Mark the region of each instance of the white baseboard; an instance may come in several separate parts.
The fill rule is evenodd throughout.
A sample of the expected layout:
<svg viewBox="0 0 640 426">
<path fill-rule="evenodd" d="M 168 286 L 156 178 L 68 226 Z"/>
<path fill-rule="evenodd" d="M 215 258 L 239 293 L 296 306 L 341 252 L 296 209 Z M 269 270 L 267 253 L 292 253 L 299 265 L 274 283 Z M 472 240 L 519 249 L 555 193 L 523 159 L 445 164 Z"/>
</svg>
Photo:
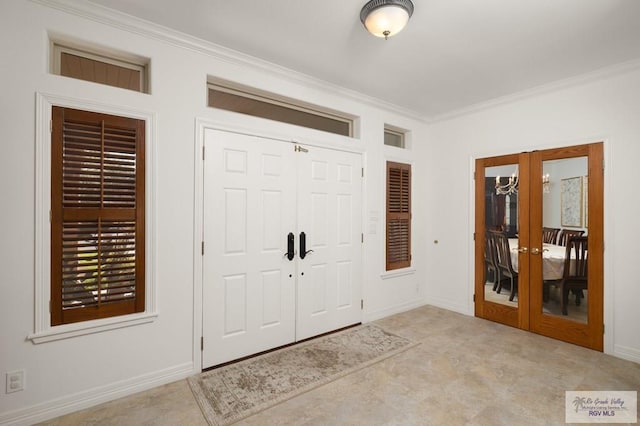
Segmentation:
<svg viewBox="0 0 640 426">
<path fill-rule="evenodd" d="M 620 345 L 614 345 L 614 351 L 612 355 L 617 357 L 638 363 L 640 363 L 640 350 L 633 348 L 627 347 Z"/>
<path fill-rule="evenodd" d="M 469 305 L 463 304 L 453 303 L 449 300 L 443 299 L 438 298 L 428 297 L 425 302 L 426 304 L 456 312 L 461 314 L 470 316 L 474 316 L 475 312 L 474 311 L 473 304 Z"/>
<path fill-rule="evenodd" d="M 28 407 L 0 414 L 0 425 L 29 425 L 51 419 L 66 414 L 84 409 L 155 387 L 183 379 L 198 372 L 194 368 L 194 364 L 190 362 L 162 370 L 103 386 L 87 390 Z"/>
<path fill-rule="evenodd" d="M 426 304 L 425 299 L 419 299 L 407 302 L 397 305 L 386 308 L 382 310 L 372 312 L 368 312 L 363 315 L 363 323 L 374 321 L 383 318 L 396 314 L 408 311 L 417 308 Z"/>
</svg>

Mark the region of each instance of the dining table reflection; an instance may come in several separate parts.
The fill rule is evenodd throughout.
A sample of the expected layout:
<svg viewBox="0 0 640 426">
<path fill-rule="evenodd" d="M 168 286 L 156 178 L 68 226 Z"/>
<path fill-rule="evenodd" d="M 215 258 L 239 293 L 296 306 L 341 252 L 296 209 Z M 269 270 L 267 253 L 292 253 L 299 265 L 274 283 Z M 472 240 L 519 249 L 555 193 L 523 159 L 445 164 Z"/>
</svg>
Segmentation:
<svg viewBox="0 0 640 426">
<path fill-rule="evenodd" d="M 542 248 L 543 266 L 543 280 L 548 281 L 562 280 L 564 274 L 564 270 L 566 247 L 554 244 L 544 243 Z M 514 271 L 518 271 L 518 253 L 519 244 L 517 238 L 509 238 L 509 244 L 512 264 Z"/>
</svg>

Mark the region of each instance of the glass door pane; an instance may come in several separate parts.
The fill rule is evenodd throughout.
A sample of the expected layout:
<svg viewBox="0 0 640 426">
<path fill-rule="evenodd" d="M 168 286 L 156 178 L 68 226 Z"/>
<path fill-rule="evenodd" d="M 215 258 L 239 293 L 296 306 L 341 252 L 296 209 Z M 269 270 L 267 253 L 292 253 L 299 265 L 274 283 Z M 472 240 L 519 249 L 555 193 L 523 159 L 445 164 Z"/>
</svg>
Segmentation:
<svg viewBox="0 0 640 426">
<path fill-rule="evenodd" d="M 475 292 L 476 313 L 481 317 L 517 327 L 528 327 L 528 314 L 522 307 L 528 307 L 528 258 L 521 232 L 525 223 L 524 238 L 528 235 L 527 195 L 528 187 L 526 181 L 521 181 L 521 176 L 528 174 L 528 154 L 514 154 L 510 155 L 480 159 L 476 163 L 476 257 Z"/>
<path fill-rule="evenodd" d="M 485 260 L 486 266 L 484 300 L 518 308 L 518 181 L 518 164 L 507 165 L 487 167 L 485 171 Z"/>
<path fill-rule="evenodd" d="M 586 186 L 588 182 L 588 156 L 542 161 L 542 197 L 543 215 L 542 230 L 543 242 L 542 265 L 543 314 L 559 316 L 575 321 L 587 323 L 588 317 L 588 284 L 586 262 L 588 254 L 586 221 L 588 209 Z"/>
</svg>

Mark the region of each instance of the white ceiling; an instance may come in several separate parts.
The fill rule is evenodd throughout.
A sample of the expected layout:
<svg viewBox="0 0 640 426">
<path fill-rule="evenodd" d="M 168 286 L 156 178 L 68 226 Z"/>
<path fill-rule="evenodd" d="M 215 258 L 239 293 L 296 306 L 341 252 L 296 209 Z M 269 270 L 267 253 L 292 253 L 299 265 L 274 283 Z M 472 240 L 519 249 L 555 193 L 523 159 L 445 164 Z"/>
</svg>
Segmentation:
<svg viewBox="0 0 640 426">
<path fill-rule="evenodd" d="M 401 33 L 387 41 L 368 34 L 359 20 L 359 13 L 366 0 L 324 0 L 320 2 L 299 0 L 90 0 L 96 3 L 162 25 L 411 110 L 428 119 L 500 97 L 640 58 L 640 0 L 414 0 L 415 12 L 408 25 Z"/>
</svg>

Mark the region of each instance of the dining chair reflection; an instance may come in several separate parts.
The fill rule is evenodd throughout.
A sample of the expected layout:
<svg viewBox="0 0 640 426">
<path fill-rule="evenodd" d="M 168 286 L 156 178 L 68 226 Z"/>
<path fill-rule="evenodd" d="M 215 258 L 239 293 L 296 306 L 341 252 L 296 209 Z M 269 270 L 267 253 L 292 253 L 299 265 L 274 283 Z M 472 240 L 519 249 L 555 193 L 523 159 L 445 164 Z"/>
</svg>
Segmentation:
<svg viewBox="0 0 640 426">
<path fill-rule="evenodd" d="M 560 229 L 558 228 L 543 227 L 542 230 L 542 235 L 543 243 L 554 244 L 556 244 L 556 240 Z"/>
<path fill-rule="evenodd" d="M 588 262 L 587 260 L 588 250 L 587 244 L 588 236 L 572 236 L 567 239 L 566 246 L 563 277 L 560 282 L 561 298 L 561 310 L 563 315 L 568 315 L 568 309 L 567 309 L 569 293 L 571 291 L 575 294 L 576 300 L 576 306 L 580 305 L 580 300 L 583 296 L 582 290 L 588 290 L 587 270 Z"/>
<path fill-rule="evenodd" d="M 500 280 L 496 292 L 501 293 L 503 277 L 509 278 L 510 282 L 510 292 L 509 301 L 512 301 L 517 293 L 518 277 L 518 273 L 513 269 L 509 243 L 506 233 L 495 231 L 490 231 L 494 239 L 496 247 L 497 267 L 498 265 Z"/>
<path fill-rule="evenodd" d="M 485 234 L 485 248 L 484 257 L 487 276 L 490 271 L 492 273 L 493 283 L 493 291 L 496 291 L 500 281 L 500 276 L 499 269 L 497 263 L 497 259 L 495 241 L 494 237 L 492 233 L 487 231 Z"/>
<path fill-rule="evenodd" d="M 572 237 L 573 236 L 581 236 L 583 235 L 585 231 L 581 230 L 576 230 L 562 229 L 560 232 L 558 239 L 558 245 L 562 246 L 566 246 L 568 238 Z"/>
</svg>

